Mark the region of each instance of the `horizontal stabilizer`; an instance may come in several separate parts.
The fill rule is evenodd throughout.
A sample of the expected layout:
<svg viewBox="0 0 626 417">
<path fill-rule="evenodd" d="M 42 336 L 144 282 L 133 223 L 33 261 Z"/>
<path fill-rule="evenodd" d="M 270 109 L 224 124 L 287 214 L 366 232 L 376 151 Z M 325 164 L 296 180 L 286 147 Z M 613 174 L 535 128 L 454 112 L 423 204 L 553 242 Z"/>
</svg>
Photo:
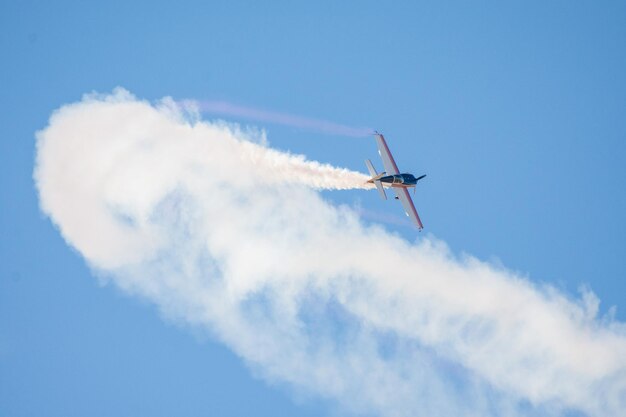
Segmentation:
<svg viewBox="0 0 626 417">
<path fill-rule="evenodd" d="M 371 177 L 373 178 L 377 176 L 378 175 L 372 163 L 368 158 L 365 162 Z"/>
<path fill-rule="evenodd" d="M 385 191 L 380 180 L 374 180 L 374 183 L 382 198 L 385 200 L 387 199 Z"/>
<path fill-rule="evenodd" d="M 366 165 L 370 174 L 372 178 L 367 183 L 374 183 L 382 198 L 385 200 L 387 199 L 385 191 L 380 180 L 381 177 L 385 176 L 385 172 L 378 174 L 373 165 L 369 159 L 365 161 Z"/>
</svg>

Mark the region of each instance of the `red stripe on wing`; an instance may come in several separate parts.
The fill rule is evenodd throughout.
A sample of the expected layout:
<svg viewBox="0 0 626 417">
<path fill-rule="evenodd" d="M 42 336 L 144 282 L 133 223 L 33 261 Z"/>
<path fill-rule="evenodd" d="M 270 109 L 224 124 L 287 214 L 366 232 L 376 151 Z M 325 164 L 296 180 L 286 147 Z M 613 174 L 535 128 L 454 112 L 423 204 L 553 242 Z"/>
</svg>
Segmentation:
<svg viewBox="0 0 626 417">
<path fill-rule="evenodd" d="M 418 225 L 418 229 L 423 229 L 423 225 L 419 216 L 416 210 L 413 202 L 408 192 L 407 188 L 402 188 L 402 192 L 403 192 L 409 204 L 411 210 L 413 214 Z"/>
<path fill-rule="evenodd" d="M 392 155 L 385 140 L 383 135 L 382 134 L 378 134 L 381 140 L 386 152 L 387 156 L 392 164 L 395 170 L 395 174 L 396 174 L 400 172 Z"/>
</svg>

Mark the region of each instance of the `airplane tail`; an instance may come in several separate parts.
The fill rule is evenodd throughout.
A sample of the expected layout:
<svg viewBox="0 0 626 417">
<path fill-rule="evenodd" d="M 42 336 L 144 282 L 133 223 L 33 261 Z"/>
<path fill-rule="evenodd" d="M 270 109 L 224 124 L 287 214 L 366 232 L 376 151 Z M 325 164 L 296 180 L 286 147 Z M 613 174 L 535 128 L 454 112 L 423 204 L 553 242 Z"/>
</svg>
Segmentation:
<svg viewBox="0 0 626 417">
<path fill-rule="evenodd" d="M 368 158 L 365 162 L 369 172 L 372 177 L 368 182 L 374 183 L 381 197 L 386 201 L 387 197 L 385 191 L 380 180 L 380 178 L 384 176 L 385 172 L 378 174 L 370 160 Z"/>
</svg>

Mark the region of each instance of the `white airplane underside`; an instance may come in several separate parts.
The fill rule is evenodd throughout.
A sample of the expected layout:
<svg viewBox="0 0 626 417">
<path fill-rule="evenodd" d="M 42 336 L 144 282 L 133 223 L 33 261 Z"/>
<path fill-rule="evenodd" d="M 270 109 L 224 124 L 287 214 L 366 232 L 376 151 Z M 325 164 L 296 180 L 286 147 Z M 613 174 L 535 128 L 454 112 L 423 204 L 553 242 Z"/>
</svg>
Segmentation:
<svg viewBox="0 0 626 417">
<path fill-rule="evenodd" d="M 379 152 L 386 172 L 377 173 L 373 165 L 369 159 L 365 161 L 369 172 L 372 177 L 368 182 L 374 184 L 383 199 L 387 199 L 385 187 L 393 189 L 396 195 L 395 199 L 401 200 L 405 213 L 418 228 L 420 230 L 424 228 L 407 189 L 412 188 L 415 192 L 415 187 L 418 181 L 427 175 L 423 175 L 417 178 L 413 175 L 408 173 L 400 173 L 390 151 L 382 134 L 376 132 L 375 136 Z"/>
</svg>

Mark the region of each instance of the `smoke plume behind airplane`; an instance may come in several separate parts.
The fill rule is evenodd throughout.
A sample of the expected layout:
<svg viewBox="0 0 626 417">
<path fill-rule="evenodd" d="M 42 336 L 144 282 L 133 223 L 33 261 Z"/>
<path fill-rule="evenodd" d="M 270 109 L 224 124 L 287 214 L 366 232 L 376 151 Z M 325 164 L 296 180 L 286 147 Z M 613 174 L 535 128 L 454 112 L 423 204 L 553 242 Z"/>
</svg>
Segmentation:
<svg viewBox="0 0 626 417">
<path fill-rule="evenodd" d="M 551 287 L 537 284 L 510 271 L 468 256 L 454 257 L 442 242 L 429 237 L 412 244 L 376 225 L 364 225 L 355 209 L 326 202 L 316 190 L 362 188 L 367 176 L 268 148 L 261 134 L 221 122 L 207 122 L 169 98 L 153 104 L 137 99 L 121 88 L 108 95 L 91 95 L 55 111 L 47 127 L 38 133 L 35 178 L 42 211 L 49 216 L 69 245 L 77 249 L 93 268 L 127 293 L 149 300 L 166 316 L 205 329 L 240 356 L 259 376 L 334 401 L 344 410 L 388 416 L 503 416 L 558 415 L 572 409 L 593 416 L 626 414 L 626 330 L 623 323 L 598 315 L 598 299 L 586 289 L 578 301 Z"/>
</svg>

